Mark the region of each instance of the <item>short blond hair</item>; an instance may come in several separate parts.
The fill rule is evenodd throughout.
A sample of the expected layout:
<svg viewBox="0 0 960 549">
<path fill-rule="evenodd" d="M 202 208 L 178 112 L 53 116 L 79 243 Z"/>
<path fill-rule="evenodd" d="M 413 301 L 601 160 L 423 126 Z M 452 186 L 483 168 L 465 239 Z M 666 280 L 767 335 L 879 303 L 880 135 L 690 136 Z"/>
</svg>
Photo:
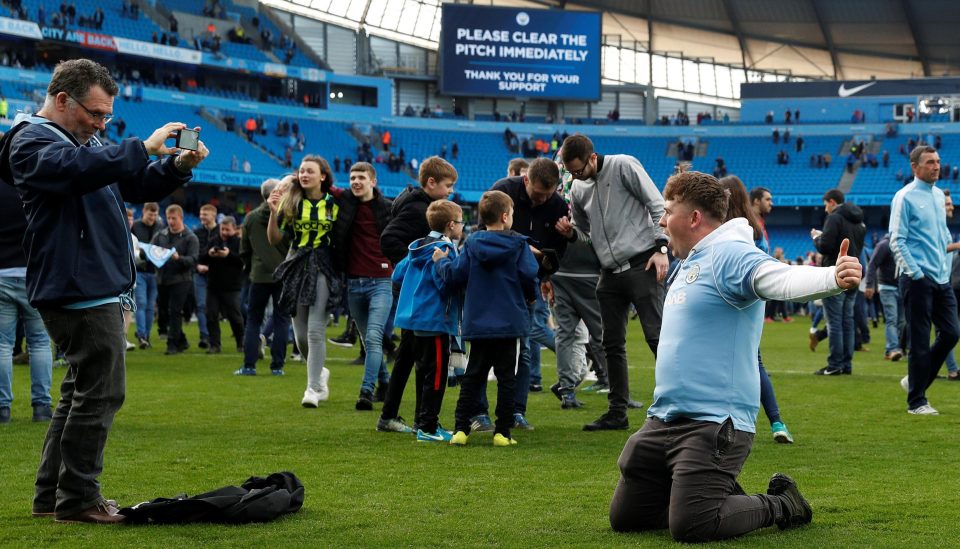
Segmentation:
<svg viewBox="0 0 960 549">
<path fill-rule="evenodd" d="M 462 214 L 462 208 L 457 204 L 451 201 L 444 199 L 431 202 L 427 210 L 426 215 L 429 227 L 432 231 L 443 232 L 450 221 L 456 221 Z"/>
<path fill-rule="evenodd" d="M 455 182 L 458 178 L 458 174 L 455 168 L 446 160 L 438 156 L 433 156 L 426 159 L 420 164 L 419 171 L 419 180 L 421 187 L 425 187 L 429 179 L 432 178 L 437 182 L 447 179 L 451 179 Z"/>
<path fill-rule="evenodd" d="M 509 213 L 514 206 L 513 201 L 510 196 L 501 191 L 494 190 L 485 192 L 482 196 L 478 205 L 479 215 L 481 220 L 484 225 L 491 225 L 499 222 L 503 214 Z"/>
<path fill-rule="evenodd" d="M 183 218 L 184 213 L 182 207 L 176 204 L 171 204 L 165 208 L 165 214 L 168 215 L 172 212 L 177 213 Z"/>
</svg>

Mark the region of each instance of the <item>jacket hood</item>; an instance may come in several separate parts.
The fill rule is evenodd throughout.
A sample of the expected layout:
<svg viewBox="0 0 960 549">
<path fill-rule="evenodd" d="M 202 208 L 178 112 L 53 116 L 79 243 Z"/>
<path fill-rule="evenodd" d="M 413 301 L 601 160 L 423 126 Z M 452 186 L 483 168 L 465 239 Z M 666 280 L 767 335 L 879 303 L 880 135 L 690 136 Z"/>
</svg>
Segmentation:
<svg viewBox="0 0 960 549">
<path fill-rule="evenodd" d="M 722 242 L 737 241 L 744 242 L 754 246 L 753 234 L 753 230 L 745 218 L 734 218 L 724 223 L 695 245 L 691 251 L 690 255 L 706 249 L 711 246 Z"/>
<path fill-rule="evenodd" d="M 854 224 L 858 224 L 862 223 L 864 218 L 862 209 L 855 204 L 845 202 L 837 206 L 833 213 L 838 214 L 848 221 Z"/>
<path fill-rule="evenodd" d="M 483 266 L 489 268 L 511 261 L 515 261 L 522 248 L 528 246 L 528 237 L 512 231 L 481 231 L 470 235 L 469 253 Z"/>
<path fill-rule="evenodd" d="M 408 247 L 411 257 L 412 264 L 420 268 L 432 261 L 433 250 L 437 248 L 446 248 L 452 251 L 454 255 L 449 256 L 452 258 L 456 255 L 456 246 L 448 240 L 430 236 L 413 241 Z"/>
</svg>

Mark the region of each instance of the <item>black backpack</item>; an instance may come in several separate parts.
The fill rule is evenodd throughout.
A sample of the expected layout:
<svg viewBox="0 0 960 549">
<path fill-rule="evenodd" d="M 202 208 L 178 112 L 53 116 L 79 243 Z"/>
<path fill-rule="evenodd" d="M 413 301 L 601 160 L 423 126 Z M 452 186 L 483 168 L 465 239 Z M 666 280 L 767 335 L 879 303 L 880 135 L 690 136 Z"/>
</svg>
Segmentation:
<svg viewBox="0 0 960 549">
<path fill-rule="evenodd" d="M 234 524 L 271 521 L 285 514 L 298 511 L 302 506 L 304 498 L 304 486 L 292 472 L 278 472 L 265 477 L 251 477 L 240 486 L 227 486 L 189 498 L 185 493 L 172 498 L 159 498 L 121 509 L 119 513 L 125 516 L 127 524 L 166 524 L 200 522 L 210 522 Z"/>
</svg>

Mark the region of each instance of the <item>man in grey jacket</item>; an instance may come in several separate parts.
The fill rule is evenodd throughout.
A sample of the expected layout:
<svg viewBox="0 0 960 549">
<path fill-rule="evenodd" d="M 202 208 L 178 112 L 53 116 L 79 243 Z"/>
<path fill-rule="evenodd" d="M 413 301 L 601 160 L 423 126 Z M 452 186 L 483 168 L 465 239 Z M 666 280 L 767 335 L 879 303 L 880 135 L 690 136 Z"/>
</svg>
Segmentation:
<svg viewBox="0 0 960 549">
<path fill-rule="evenodd" d="M 586 431 L 628 429 L 627 408 L 629 393 L 626 351 L 626 333 L 630 304 L 636 307 L 648 346 L 656 357 L 659 339 L 665 290 L 663 284 L 669 264 L 667 256 L 667 238 L 659 225 L 664 209 L 663 197 L 638 160 L 628 155 L 601 155 L 596 153 L 591 139 L 577 133 L 564 140 L 561 156 L 565 169 L 575 178 L 572 188 L 572 220 L 562 219 L 557 223 L 557 230 L 571 240 L 590 241 L 602 267 L 597 292 L 603 328 L 602 341 L 609 371 L 610 391 L 608 398 L 608 411 L 595 421 L 584 426 Z"/>
</svg>

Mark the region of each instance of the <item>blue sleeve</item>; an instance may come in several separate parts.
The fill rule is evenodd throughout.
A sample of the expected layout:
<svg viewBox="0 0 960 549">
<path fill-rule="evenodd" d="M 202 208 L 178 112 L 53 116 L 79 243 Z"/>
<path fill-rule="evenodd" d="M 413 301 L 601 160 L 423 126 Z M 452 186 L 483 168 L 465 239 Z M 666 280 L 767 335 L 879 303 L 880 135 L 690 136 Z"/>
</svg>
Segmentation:
<svg viewBox="0 0 960 549">
<path fill-rule="evenodd" d="M 890 240 L 890 249 L 893 253 L 899 266 L 904 273 L 912 279 L 920 279 L 924 276 L 916 260 L 908 248 L 907 243 L 909 234 L 910 210 L 910 205 L 906 198 L 906 193 L 902 191 L 896 194 L 892 202 L 889 226 Z"/>
<path fill-rule="evenodd" d="M 526 300 L 530 302 L 536 299 L 538 265 L 534 255 L 525 244 L 518 259 L 518 272 L 521 289 Z"/>
<path fill-rule="evenodd" d="M 470 267 L 469 255 L 465 248 L 462 253 L 452 259 L 448 257 L 440 260 L 435 265 L 434 273 L 438 281 L 438 285 L 443 284 L 446 291 L 449 292 L 465 287 L 469 275 Z"/>
<path fill-rule="evenodd" d="M 401 260 L 395 267 L 392 276 L 392 283 L 395 285 L 401 285 L 404 278 L 405 274 L 409 267 L 409 262 L 410 256 L 408 255 Z"/>
<path fill-rule="evenodd" d="M 765 254 L 757 248 L 747 243 L 735 242 L 713 249 L 712 267 L 717 290 L 725 301 L 740 309 L 747 307 L 761 299 L 756 293 L 754 287 L 754 273 L 761 264 L 776 260 Z"/>
<path fill-rule="evenodd" d="M 429 265 L 430 273 L 431 277 L 441 296 L 445 298 L 451 296 L 451 285 L 440 275 L 438 267 L 440 262 L 436 262 Z M 447 249 L 451 257 L 458 257 L 456 248 L 450 244 L 444 243 L 439 243 L 435 248 Z"/>
<path fill-rule="evenodd" d="M 135 138 L 129 138 L 116 145 L 109 145 L 98 147 L 78 147 L 73 144 L 51 137 L 46 139 L 47 130 L 25 131 L 16 137 L 11 147 L 10 161 L 14 169 L 14 184 L 42 193 L 62 195 L 86 194 L 114 183 L 119 183 L 121 194 L 128 202 L 141 202 L 161 199 L 188 180 L 190 176 L 175 176 L 171 173 L 173 160 L 150 162 L 142 142 Z"/>
</svg>

